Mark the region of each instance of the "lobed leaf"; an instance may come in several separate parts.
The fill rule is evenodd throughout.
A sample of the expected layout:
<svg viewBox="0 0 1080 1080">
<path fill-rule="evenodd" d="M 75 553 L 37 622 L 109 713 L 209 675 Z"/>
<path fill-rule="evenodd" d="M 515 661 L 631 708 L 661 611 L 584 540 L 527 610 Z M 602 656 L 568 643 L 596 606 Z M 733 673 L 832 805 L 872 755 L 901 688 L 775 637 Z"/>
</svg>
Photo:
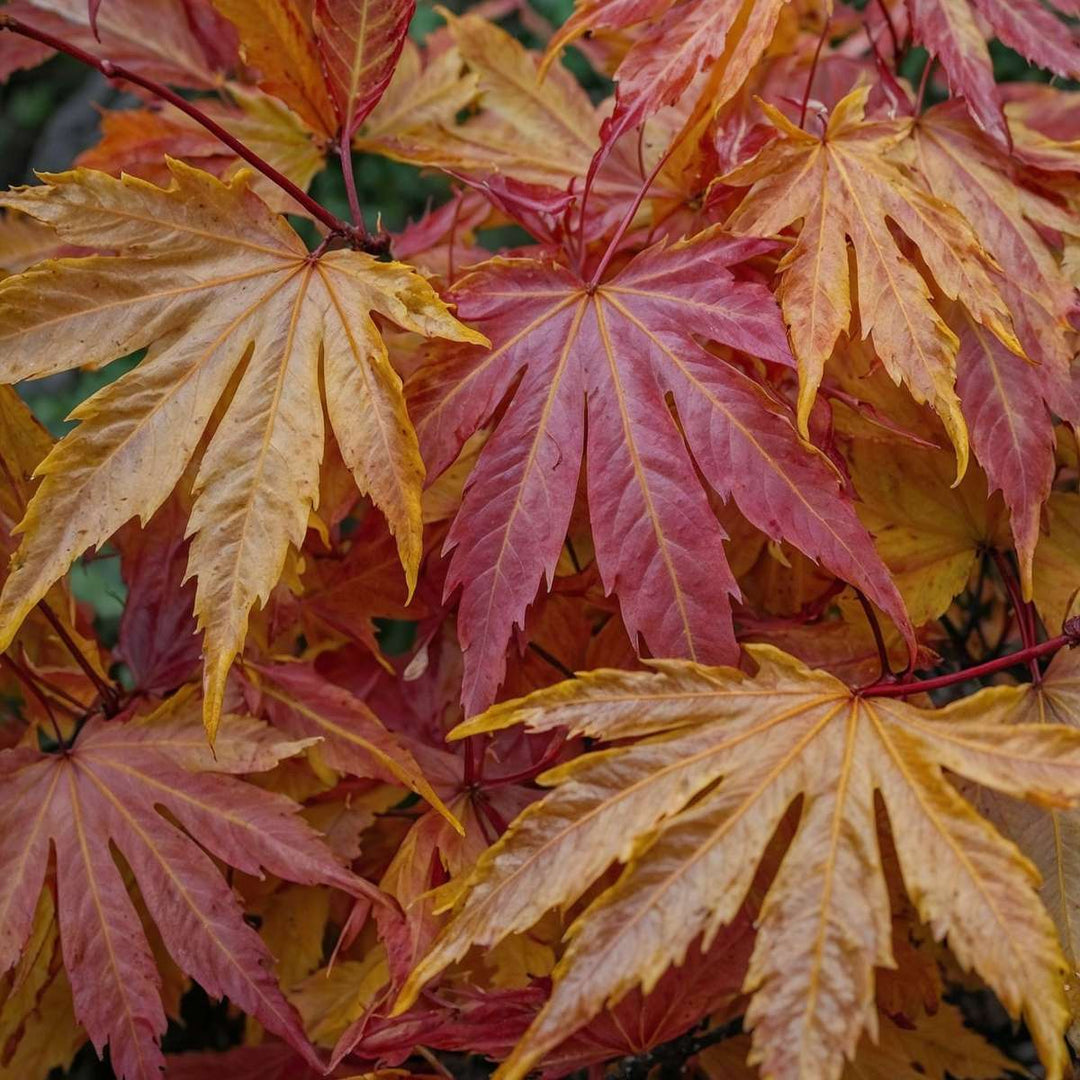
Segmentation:
<svg viewBox="0 0 1080 1080">
<path fill-rule="evenodd" d="M 842 332 L 852 332 L 852 296 L 857 296 L 859 334 L 872 339 L 876 353 L 895 382 L 903 381 L 917 401 L 929 403 L 939 414 L 956 449 L 958 477 L 967 470 L 968 434 L 955 387 L 958 340 L 931 303 L 931 286 L 897 242 L 887 223 L 891 221 L 916 245 L 937 286 L 950 298 L 960 300 L 973 318 L 1021 356 L 1023 351 L 1013 332 L 1009 313 L 990 277 L 993 266 L 962 215 L 912 183 L 890 156 L 908 134 L 905 122 L 865 121 L 868 87 L 854 90 L 834 108 L 821 139 L 801 130 L 772 106 L 763 106 L 781 136 L 723 179 L 729 184 L 753 185 L 727 224 L 738 235 L 772 235 L 801 218 L 799 239 L 780 264 L 783 272 L 779 294 L 800 368 L 799 421 L 804 432 L 825 364 Z M 849 275 L 848 238 L 855 253 L 855 280 Z"/>
<path fill-rule="evenodd" d="M 198 717 L 170 705 L 162 716 L 119 725 L 89 720 L 68 752 L 47 754 L 27 749 L 0 751 L 0 813 L 7 824 L 0 850 L 0 972 L 16 963 L 30 932 L 51 849 L 55 851 L 61 948 L 72 989 L 75 1014 L 100 1052 L 109 1043 L 112 1063 L 120 1080 L 151 1080 L 165 1064 L 157 1043 L 166 1028 L 156 964 L 112 851 L 113 844 L 133 873 L 143 899 L 171 956 L 213 996 L 226 996 L 296 1048 L 314 1068 L 322 1068 L 272 974 L 271 959 L 259 936 L 244 921 L 234 896 L 209 855 L 256 876 L 264 869 L 292 881 L 333 886 L 358 896 L 378 897 L 374 887 L 344 870 L 296 813 L 297 804 L 211 769 L 243 772 L 269 768 L 298 749 L 252 721 L 224 725 L 218 740 L 218 760 L 208 750 Z"/>
<path fill-rule="evenodd" d="M 553 792 L 525 811 L 480 861 L 450 923 L 410 978 L 397 1007 L 409 1004 L 426 982 L 474 945 L 489 946 L 526 927 L 550 907 L 571 905 L 614 861 L 625 865 L 619 880 L 595 897 L 570 929 L 551 997 L 498 1075 L 519 1078 L 570 1033 L 639 984 L 646 994 L 671 965 L 680 963 L 698 933 L 707 945 L 739 909 L 764 849 L 788 812 L 798 823 L 758 917 L 758 937 L 743 991 L 753 994 L 746 1021 L 754 1030 L 752 1062 L 773 1078 L 840 1077 L 864 1032 L 875 1036 L 874 970 L 893 965 L 890 910 L 877 834 L 876 798 L 883 801 L 906 888 L 920 916 L 963 964 L 987 980 L 1013 1015 L 1024 1015 L 1050 1076 L 1060 1077 L 1065 1063 L 1061 1034 L 1067 1015 L 1062 987 L 1063 962 L 1053 928 L 1034 891 L 1039 877 L 1030 863 L 964 801 L 943 773 L 945 768 L 1017 798 L 1064 803 L 1080 797 L 1080 737 L 1069 727 L 1002 723 L 1008 696 L 991 689 L 968 700 L 969 716 L 956 719 L 892 700 L 864 698 L 770 646 L 748 647 L 759 674 L 667 661 L 650 673 L 598 672 L 501 706 L 455 729 L 458 738 L 523 722 L 533 731 L 561 727 L 621 743 L 583 756 L 544 775 Z M 553 861 L 569 871 L 557 877 L 543 871 Z"/>
<path fill-rule="evenodd" d="M 450 464 L 466 440 L 513 389 L 509 405 L 479 457 L 446 544 L 454 551 L 445 589 L 463 588 L 457 628 L 467 658 L 463 701 L 469 714 L 489 705 L 504 674 L 504 652 L 514 624 L 521 625 L 542 576 L 552 578 L 569 522 L 585 445 L 584 412 L 588 414 L 587 478 L 593 539 L 606 592 L 617 594 L 631 641 L 642 637 L 654 654 L 720 661 L 736 656 L 729 601 L 738 591 L 722 553 L 723 534 L 694 475 L 695 463 L 709 485 L 725 499 L 733 497 L 745 515 L 772 539 L 785 538 L 838 576 L 858 584 L 909 634 L 909 624 L 898 595 L 827 461 L 799 438 L 784 408 L 736 366 L 704 350 L 693 334 L 778 363 L 791 363 L 775 303 L 763 285 L 737 280 L 728 268 L 769 245 L 731 239 L 714 228 L 672 245 L 660 243 L 642 252 L 595 290 L 564 268 L 540 260 L 496 259 L 475 268 L 451 293 L 462 317 L 489 334 L 493 351 L 448 350 L 413 376 L 409 389 L 425 460 L 436 475 Z M 666 404 L 666 393 L 673 396 L 680 430 Z"/>
<path fill-rule="evenodd" d="M 0 645 L 6 646 L 29 610 L 80 553 L 107 540 L 130 517 L 148 520 L 174 487 L 193 456 L 202 453 L 194 482 L 188 574 L 197 578 L 195 610 L 204 632 L 206 725 L 214 734 L 231 660 L 243 648 L 250 607 L 266 600 L 280 573 L 290 544 L 299 547 L 316 501 L 323 440 L 323 381 L 330 424 L 357 485 L 386 514 L 412 589 L 420 556 L 422 465 L 396 374 L 370 313 L 374 311 L 410 330 L 468 341 L 483 340 L 454 320 L 426 281 L 408 267 L 346 250 L 312 258 L 291 228 L 248 191 L 244 175 L 228 183 L 174 161 L 170 188 L 84 170 L 47 177 L 46 185 L 9 192 L 0 200 L 50 224 L 69 241 L 116 249 L 120 254 L 52 261 L 0 283 L 0 337 L 5 349 L 3 377 L 12 382 L 84 365 L 96 366 L 149 345 L 145 361 L 74 410 L 80 425 L 55 448 L 39 470 L 44 477 L 21 526 L 24 537 L 0 599 Z"/>
</svg>

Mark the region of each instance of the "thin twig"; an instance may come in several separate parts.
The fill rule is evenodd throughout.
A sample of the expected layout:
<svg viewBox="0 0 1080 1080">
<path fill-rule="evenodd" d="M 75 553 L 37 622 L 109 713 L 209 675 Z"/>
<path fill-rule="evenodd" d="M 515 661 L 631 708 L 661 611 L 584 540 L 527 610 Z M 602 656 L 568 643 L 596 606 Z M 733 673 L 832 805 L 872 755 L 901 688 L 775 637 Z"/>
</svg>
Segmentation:
<svg viewBox="0 0 1080 1080">
<path fill-rule="evenodd" d="M 870 626 L 878 653 L 880 665 L 880 671 L 878 682 L 883 683 L 894 678 L 890 663 L 886 646 L 877 616 L 872 606 L 860 589 L 855 588 L 856 595 Z"/>
<path fill-rule="evenodd" d="M 86 704 L 57 687 L 25 665 L 21 665 L 8 655 L 8 660 L 13 667 L 21 669 L 27 677 L 35 682 L 43 694 L 52 698 L 54 704 L 62 708 L 74 718 L 82 718 L 88 711 Z"/>
<path fill-rule="evenodd" d="M 643 183 L 637 195 L 624 216 L 618 227 L 588 284 L 587 290 L 593 293 L 599 284 L 603 274 L 615 252 L 619 243 L 625 234 L 651 186 L 678 146 L 680 141 L 676 139 L 660 158 L 649 175 Z"/>
<path fill-rule="evenodd" d="M 366 241 L 368 235 L 358 194 L 353 165 L 351 141 L 346 127 L 342 129 L 339 145 L 339 154 L 341 162 L 341 166 L 353 224 L 361 238 Z"/>
<path fill-rule="evenodd" d="M 831 19 L 827 17 L 818 40 L 811 64 L 801 105 L 799 121 L 799 129 L 804 128 L 813 82 L 825 40 L 827 36 Z"/>
<path fill-rule="evenodd" d="M 1037 643 L 1037 633 L 1030 604 L 1024 599 L 1019 582 L 1007 557 L 997 550 L 992 550 L 991 555 L 1008 594 L 1019 627 L 1023 648 L 1029 648 Z M 1033 682 L 1037 683 L 1041 682 L 1041 674 L 1037 661 L 1032 660 L 1028 663 Z"/>
<path fill-rule="evenodd" d="M 576 573 L 580 573 L 582 568 L 576 551 L 572 539 L 568 536 L 565 541 L 565 548 Z"/>
<path fill-rule="evenodd" d="M 108 60 L 100 59 L 82 48 L 28 24 L 0 10 L 0 28 L 37 41 L 65 54 L 98 71 L 108 79 L 125 81 L 141 87 L 177 108 L 214 135 L 238 155 L 274 183 L 335 235 L 343 237 L 356 249 L 368 250 L 370 244 L 378 239 L 380 253 L 385 246 L 381 238 L 370 238 L 363 231 L 339 218 L 320 204 L 293 182 L 201 110 L 197 106 L 163 84 Z"/>
<path fill-rule="evenodd" d="M 542 646 L 530 640 L 527 647 L 562 675 L 566 679 L 576 679 L 577 676 L 575 672 Z"/>
<path fill-rule="evenodd" d="M 909 682 L 876 684 L 857 691 L 859 697 L 902 697 L 939 689 L 986 676 L 1054 654 L 1063 647 L 1076 645 L 1080 640 L 1080 619 L 1068 620 L 1064 633 L 1052 639 L 964 670 L 924 680 L 913 680 Z"/>
<path fill-rule="evenodd" d="M 105 715 L 111 717 L 119 711 L 119 700 L 115 688 L 104 681 L 69 634 L 46 600 L 40 600 L 37 605 L 80 668 L 95 687 L 101 698 Z"/>
<path fill-rule="evenodd" d="M 52 725 L 56 740 L 63 753 L 67 753 L 67 746 L 50 703 L 43 695 L 32 679 L 28 677 L 10 657 L 0 654 L 0 663 L 7 667 L 15 674 L 16 678 L 26 686 L 42 706 Z"/>
<path fill-rule="evenodd" d="M 895 64 L 900 54 L 900 45 L 894 22 L 886 4 L 884 0 L 876 0 L 886 23 L 893 47 L 893 59 Z"/>
</svg>

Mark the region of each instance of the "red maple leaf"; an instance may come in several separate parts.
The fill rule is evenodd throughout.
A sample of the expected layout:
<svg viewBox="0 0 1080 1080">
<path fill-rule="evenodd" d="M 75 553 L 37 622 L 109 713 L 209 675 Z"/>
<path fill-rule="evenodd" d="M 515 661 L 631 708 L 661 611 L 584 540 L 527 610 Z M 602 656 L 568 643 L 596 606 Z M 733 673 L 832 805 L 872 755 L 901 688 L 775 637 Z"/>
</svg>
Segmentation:
<svg viewBox="0 0 1080 1080">
<path fill-rule="evenodd" d="M 694 471 L 726 499 L 732 496 L 748 519 L 772 538 L 784 538 L 863 591 L 910 633 L 903 604 L 829 462 L 797 435 L 788 408 L 736 365 L 704 349 L 699 337 L 778 364 L 793 365 L 777 304 L 764 284 L 737 279 L 729 267 L 773 248 L 768 241 L 733 239 L 712 228 L 672 245 L 662 242 L 640 253 L 610 279 L 596 285 L 551 260 L 494 258 L 476 268 L 451 291 L 460 317 L 489 335 L 494 347 L 445 349 L 410 380 L 411 406 L 428 469 L 436 476 L 452 462 L 466 439 L 492 416 L 508 393 L 512 398 L 472 473 L 446 545 L 454 550 L 446 592 L 463 587 L 457 630 L 467 659 L 462 699 L 470 715 L 490 705 L 505 671 L 505 649 L 514 625 L 521 625 L 543 575 L 551 581 L 570 517 L 586 442 L 585 403 L 588 411 L 587 476 L 593 539 L 605 589 L 618 595 L 626 628 L 635 643 L 641 636 L 653 653 L 724 664 L 737 658 L 729 602 L 739 591 L 722 552 L 723 534 Z"/>
<path fill-rule="evenodd" d="M 157 1044 L 166 1027 L 156 963 L 113 852 L 122 855 L 170 954 L 212 996 L 225 996 L 295 1047 L 312 1067 L 323 1067 L 273 976 L 273 960 L 259 936 L 245 921 L 235 896 L 210 855 L 243 872 L 260 876 L 264 870 L 297 883 L 331 885 L 357 895 L 382 897 L 375 888 L 341 867 L 289 800 L 225 774 L 264 771 L 307 744 L 287 741 L 257 720 L 233 717 L 222 726 L 213 755 L 205 740 L 198 701 L 182 693 L 151 718 L 115 724 L 91 718 L 70 748 L 52 754 L 24 747 L 0 753 L 0 818 L 6 825 L 0 841 L 0 974 L 16 963 L 27 939 L 53 847 L 55 852 L 60 938 L 77 1016 L 99 1052 L 109 1043 L 113 1068 L 121 1080 L 158 1080 L 165 1061 Z"/>
</svg>

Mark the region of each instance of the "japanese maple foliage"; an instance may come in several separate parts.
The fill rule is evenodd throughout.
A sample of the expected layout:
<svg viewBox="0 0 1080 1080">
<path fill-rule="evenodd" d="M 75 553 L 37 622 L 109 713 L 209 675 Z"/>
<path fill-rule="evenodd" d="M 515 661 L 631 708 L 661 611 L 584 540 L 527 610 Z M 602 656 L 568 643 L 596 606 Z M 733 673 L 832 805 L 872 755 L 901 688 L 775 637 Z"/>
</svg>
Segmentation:
<svg viewBox="0 0 1080 1080">
<path fill-rule="evenodd" d="M 1080 700 L 1080 394 L 1076 369 L 1080 235 L 1080 13 L 1077 0 L 578 0 L 558 27 L 524 0 L 417 13 L 412 0 L 12 0 L 0 8 L 0 76 L 64 52 L 137 96 L 65 170 L 0 194 L 0 693 L 0 1077 L 41 1080 L 91 1044 L 115 1077 L 461 1076 L 466 1054 L 486 1058 L 505 1080 L 589 1070 L 784 1080 L 1005 1075 L 1033 1047 L 1049 1080 L 1064 1080 L 1080 1041 Z M 365 155 L 441 175 L 449 197 L 388 232 L 357 175 Z M 58 442 L 37 421 L 13 384 L 127 358 L 125 372 L 76 406 Z M 74 600 L 69 569 L 115 559 L 126 593 L 116 627 Z M 324 168 L 338 175 L 347 219 L 308 190 Z"/>
</svg>

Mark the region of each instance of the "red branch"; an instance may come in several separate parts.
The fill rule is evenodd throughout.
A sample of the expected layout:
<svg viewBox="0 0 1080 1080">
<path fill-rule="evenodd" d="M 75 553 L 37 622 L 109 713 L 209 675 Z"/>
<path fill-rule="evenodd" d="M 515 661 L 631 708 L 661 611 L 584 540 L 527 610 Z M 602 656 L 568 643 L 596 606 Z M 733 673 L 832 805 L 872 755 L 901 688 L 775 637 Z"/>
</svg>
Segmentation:
<svg viewBox="0 0 1080 1080">
<path fill-rule="evenodd" d="M 362 238 L 366 241 L 368 235 L 365 224 L 356 186 L 352 157 L 352 151 L 351 142 L 347 127 L 343 127 L 341 134 L 338 148 L 341 161 L 342 173 L 346 189 L 353 224 Z"/>
<path fill-rule="evenodd" d="M 813 81 L 816 73 L 822 49 L 828 34 L 831 19 L 826 17 L 812 60 L 800 109 L 799 128 L 804 128 L 811 94 Z"/>
<path fill-rule="evenodd" d="M 94 685 L 100 697 L 105 715 L 110 718 L 119 711 L 120 703 L 116 688 L 104 681 L 69 634 L 61 621 L 44 599 L 37 602 L 37 606 L 90 682 Z"/>
<path fill-rule="evenodd" d="M 1071 647 L 1080 644 L 1080 619 L 1071 619 L 1066 622 L 1064 633 L 1047 641 L 960 671 L 928 679 L 899 683 L 881 682 L 857 691 L 860 697 L 901 697 L 927 692 L 996 673 L 1052 654 L 1067 646 Z"/>
<path fill-rule="evenodd" d="M 275 184 L 330 230 L 331 235 L 344 238 L 355 250 L 368 250 L 370 244 L 378 241 L 377 252 L 385 251 L 385 242 L 369 238 L 363 228 L 352 225 L 339 218 L 320 204 L 293 182 L 193 104 L 163 84 L 107 60 L 100 59 L 82 48 L 23 22 L 19 19 L 0 10 L 0 28 L 37 41 L 65 54 L 98 71 L 108 79 L 125 81 L 139 86 L 183 112 L 202 126 Z"/>
<path fill-rule="evenodd" d="M 672 143 L 658 161 L 649 175 L 644 180 L 635 198 L 624 215 L 592 276 L 587 288 L 588 292 L 595 292 L 607 267 L 617 248 L 653 183 L 676 149 L 681 141 L 681 134 Z"/>
</svg>

